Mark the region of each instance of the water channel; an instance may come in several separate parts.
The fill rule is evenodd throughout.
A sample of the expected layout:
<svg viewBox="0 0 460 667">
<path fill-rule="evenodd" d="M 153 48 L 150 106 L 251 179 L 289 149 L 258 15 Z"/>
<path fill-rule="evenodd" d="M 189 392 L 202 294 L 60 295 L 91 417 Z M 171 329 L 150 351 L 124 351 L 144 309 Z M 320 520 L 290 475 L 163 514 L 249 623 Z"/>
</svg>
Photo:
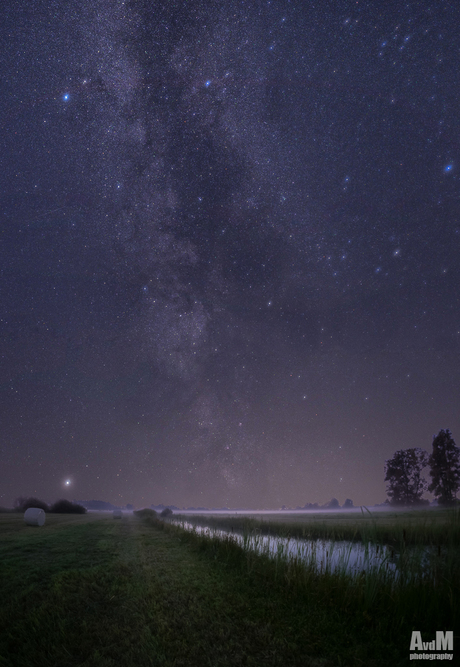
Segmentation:
<svg viewBox="0 0 460 667">
<path fill-rule="evenodd" d="M 389 547 L 371 544 L 365 544 L 358 542 L 324 540 L 320 539 L 309 540 L 251 533 L 245 535 L 193 524 L 185 521 L 176 521 L 185 530 L 194 531 L 200 535 L 231 539 L 244 548 L 275 557 L 298 560 L 316 566 L 319 573 L 328 572 L 345 571 L 357 576 L 363 572 L 376 571 L 384 569 L 396 575 L 397 565 L 394 551 Z"/>
</svg>

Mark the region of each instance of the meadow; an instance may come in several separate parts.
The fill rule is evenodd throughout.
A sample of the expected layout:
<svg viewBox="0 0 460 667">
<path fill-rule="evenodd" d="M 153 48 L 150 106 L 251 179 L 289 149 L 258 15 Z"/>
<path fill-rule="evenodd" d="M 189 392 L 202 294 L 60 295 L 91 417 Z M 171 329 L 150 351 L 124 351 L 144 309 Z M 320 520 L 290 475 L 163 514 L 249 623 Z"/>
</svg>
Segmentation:
<svg viewBox="0 0 460 667">
<path fill-rule="evenodd" d="M 397 585 L 383 572 L 351 578 L 344 572 L 319 574 L 314 567 L 281 557 L 275 559 L 240 547 L 230 536 L 224 539 L 188 532 L 173 523 L 160 521 L 151 511 L 147 510 L 115 520 L 104 512 L 81 515 L 47 515 L 45 526 L 38 528 L 25 525 L 21 514 L 0 514 L 0 666 L 17 667 L 126 667 L 158 665 L 191 667 L 250 666 L 310 667 L 408 665 L 411 630 L 419 630 L 431 640 L 437 630 L 455 630 L 458 642 L 458 604 L 460 589 L 459 546 L 444 540 L 436 577 L 414 577 Z M 458 511 L 438 513 L 444 532 L 456 534 Z M 420 535 L 426 536 L 430 520 L 419 514 Z M 348 525 L 356 530 L 356 515 L 348 516 Z M 330 521 L 328 526 L 346 524 L 344 515 L 338 523 Z M 395 526 L 395 520 L 386 516 L 387 524 Z M 432 533 L 432 545 L 440 537 Z M 416 520 L 409 516 L 405 526 Z M 315 520 L 321 524 L 325 519 L 317 516 Z"/>
<path fill-rule="evenodd" d="M 176 514 L 175 518 L 224 530 L 244 532 L 258 532 L 262 534 L 307 539 L 346 540 L 398 546 L 419 545 L 449 545 L 460 548 L 460 508 L 438 508 L 431 507 L 412 510 L 402 510 L 374 511 L 364 507 L 353 511 L 281 512 L 254 514 L 215 514 L 211 513 L 199 514 Z"/>
</svg>

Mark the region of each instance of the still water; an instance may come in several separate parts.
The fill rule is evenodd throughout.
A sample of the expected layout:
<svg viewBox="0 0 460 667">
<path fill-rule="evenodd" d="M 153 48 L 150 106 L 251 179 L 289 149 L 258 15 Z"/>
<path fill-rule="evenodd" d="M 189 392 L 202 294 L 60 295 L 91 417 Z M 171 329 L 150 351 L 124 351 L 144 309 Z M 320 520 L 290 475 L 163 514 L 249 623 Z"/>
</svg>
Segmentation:
<svg viewBox="0 0 460 667">
<path fill-rule="evenodd" d="M 194 530 L 198 534 L 203 534 L 211 537 L 230 538 L 243 547 L 249 549 L 275 557 L 299 560 L 309 564 L 315 565 L 319 572 L 325 572 L 346 571 L 355 575 L 365 572 L 385 569 L 390 572 L 394 572 L 396 568 L 395 554 L 391 548 L 377 545 L 358 543 L 347 541 L 315 540 L 307 540 L 267 535 L 254 534 L 244 535 L 192 524 L 193 523 L 181 521 L 176 523 L 186 530 Z"/>
</svg>

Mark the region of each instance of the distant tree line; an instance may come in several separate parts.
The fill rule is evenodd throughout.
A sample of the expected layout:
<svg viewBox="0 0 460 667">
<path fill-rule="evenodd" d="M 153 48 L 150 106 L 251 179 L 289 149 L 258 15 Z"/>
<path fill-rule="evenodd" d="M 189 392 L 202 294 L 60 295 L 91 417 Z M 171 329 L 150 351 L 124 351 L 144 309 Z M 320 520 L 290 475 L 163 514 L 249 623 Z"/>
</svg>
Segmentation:
<svg viewBox="0 0 460 667">
<path fill-rule="evenodd" d="M 342 509 L 350 509 L 354 508 L 354 504 L 352 500 L 347 498 L 342 506 L 336 498 L 332 498 L 331 500 L 321 506 L 317 503 L 307 503 L 302 507 L 298 506 L 294 509 L 298 510 L 319 510 Z M 284 510 L 290 509 L 284 505 L 279 509 Z"/>
<path fill-rule="evenodd" d="M 31 497 L 27 498 L 19 497 L 14 501 L 14 510 L 18 512 L 23 512 L 32 507 L 42 509 L 48 513 L 84 514 L 87 512 L 86 508 L 76 503 L 63 499 L 57 501 L 53 504 L 49 505 L 45 502 L 37 498 Z"/>
<path fill-rule="evenodd" d="M 385 462 L 385 479 L 388 483 L 387 492 L 391 505 L 415 505 L 428 504 L 427 500 L 422 499 L 423 494 L 427 489 L 434 494 L 435 498 L 440 505 L 451 505 L 457 502 L 456 495 L 460 485 L 460 449 L 456 445 L 449 429 L 441 429 L 437 435 L 433 436 L 432 451 L 431 455 L 421 448 L 412 448 L 395 452 L 394 456 Z M 429 467 L 430 484 L 421 474 L 425 467 Z"/>
</svg>

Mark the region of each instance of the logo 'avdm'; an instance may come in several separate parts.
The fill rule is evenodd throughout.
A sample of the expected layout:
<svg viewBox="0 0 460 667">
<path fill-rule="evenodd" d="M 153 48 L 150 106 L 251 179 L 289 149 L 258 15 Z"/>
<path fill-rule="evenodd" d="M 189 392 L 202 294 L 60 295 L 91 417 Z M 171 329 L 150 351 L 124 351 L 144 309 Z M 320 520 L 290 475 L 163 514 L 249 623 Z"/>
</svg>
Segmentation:
<svg viewBox="0 0 460 667">
<path fill-rule="evenodd" d="M 445 633 L 441 631 L 436 631 L 436 639 L 429 642 L 422 642 L 421 631 L 413 631 L 410 644 L 410 651 L 419 650 L 429 650 L 433 651 L 446 650 L 453 651 L 453 631 L 446 631 Z"/>
</svg>

